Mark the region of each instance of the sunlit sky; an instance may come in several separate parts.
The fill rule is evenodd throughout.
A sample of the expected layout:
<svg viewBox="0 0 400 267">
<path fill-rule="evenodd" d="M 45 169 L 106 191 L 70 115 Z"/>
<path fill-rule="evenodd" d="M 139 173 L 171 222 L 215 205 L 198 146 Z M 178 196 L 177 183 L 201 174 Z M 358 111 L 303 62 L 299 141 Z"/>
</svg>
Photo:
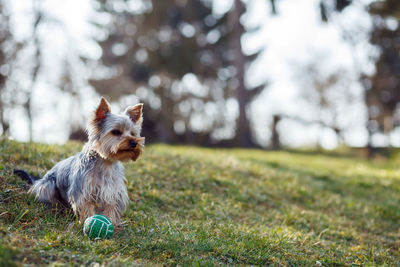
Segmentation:
<svg viewBox="0 0 400 267">
<path fill-rule="evenodd" d="M 346 142 L 350 145 L 361 146 L 366 144 L 367 136 L 365 125 L 367 116 L 362 100 L 362 90 L 357 80 L 359 71 L 372 72 L 374 67 L 368 59 L 371 51 L 366 34 L 359 36 L 356 46 L 344 41 L 341 34 L 345 30 L 361 29 L 365 34 L 370 26 L 370 19 L 361 6 L 370 1 L 358 1 L 341 14 L 332 16 L 331 24 L 321 24 L 318 8 L 318 0 L 283 0 L 277 1 L 278 16 L 271 16 L 269 1 L 248 0 L 248 13 L 241 19 L 247 27 L 262 26 L 258 32 L 244 36 L 242 42 L 245 52 L 250 53 L 263 49 L 262 53 L 249 68 L 246 81 L 251 85 L 257 85 L 267 81 L 269 85 L 254 102 L 250 108 L 252 124 L 256 131 L 256 136 L 261 144 L 267 144 L 270 137 L 270 126 L 272 114 L 285 114 L 291 116 L 300 116 L 311 121 L 318 117 L 318 110 L 305 101 L 301 96 L 305 85 L 301 80 L 301 70 L 311 62 L 317 62 L 322 72 L 329 73 L 341 68 L 352 80 L 348 88 L 354 96 L 353 106 L 344 111 L 343 123 L 351 126 L 345 133 Z M 66 55 L 73 57 L 81 54 L 97 60 L 101 55 L 101 50 L 92 38 L 102 34 L 100 30 L 95 28 L 88 20 L 94 20 L 104 23 L 108 20 L 106 15 L 98 15 L 92 9 L 90 0 L 71 0 L 67 1 L 47 0 L 42 3 L 48 16 L 55 21 L 43 29 L 45 38 L 46 56 L 46 76 L 40 79 L 34 93 L 33 99 L 35 111 L 34 141 L 57 143 L 64 143 L 68 137 L 67 124 L 68 120 L 77 120 L 71 100 L 57 88 L 57 80 L 61 74 L 62 58 Z M 338 144 L 333 130 L 316 125 L 306 126 L 291 120 L 283 120 L 279 125 L 282 142 L 287 145 L 296 146 L 312 145 L 319 141 L 325 148 L 333 148 Z M 13 27 L 20 39 L 27 38 L 32 20 L 30 1 L 22 0 L 10 0 L 13 13 Z M 19 140 L 28 140 L 27 123 L 22 109 L 13 113 L 13 120 L 17 122 L 11 129 L 12 136 Z M 98 99 L 93 90 L 82 82 L 82 87 L 86 87 L 83 113 L 87 114 L 94 108 Z M 214 0 L 214 11 L 221 14 L 230 8 L 233 0 Z M 77 66 L 77 77 L 82 80 L 89 75 L 83 66 Z M 378 136 L 376 143 L 386 142 Z M 115 105 L 113 109 L 124 109 Z"/>
</svg>

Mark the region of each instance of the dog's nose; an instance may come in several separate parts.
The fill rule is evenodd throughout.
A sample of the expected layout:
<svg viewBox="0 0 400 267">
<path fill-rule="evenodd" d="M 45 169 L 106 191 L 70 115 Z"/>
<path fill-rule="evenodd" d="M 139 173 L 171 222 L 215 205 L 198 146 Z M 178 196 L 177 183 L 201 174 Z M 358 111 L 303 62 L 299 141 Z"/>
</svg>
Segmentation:
<svg viewBox="0 0 400 267">
<path fill-rule="evenodd" d="M 135 140 L 131 140 L 130 139 L 129 144 L 132 148 L 135 148 L 137 146 L 137 142 Z"/>
</svg>

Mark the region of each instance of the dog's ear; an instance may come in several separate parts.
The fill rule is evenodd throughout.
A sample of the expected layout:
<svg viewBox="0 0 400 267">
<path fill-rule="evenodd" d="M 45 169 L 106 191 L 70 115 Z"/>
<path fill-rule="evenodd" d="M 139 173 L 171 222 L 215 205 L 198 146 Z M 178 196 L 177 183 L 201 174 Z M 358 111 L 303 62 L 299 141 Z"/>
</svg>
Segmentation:
<svg viewBox="0 0 400 267">
<path fill-rule="evenodd" d="M 143 103 L 140 103 L 133 106 L 128 107 L 125 111 L 125 114 L 129 116 L 132 122 L 133 122 L 136 124 L 141 125 L 143 120 Z"/>
<path fill-rule="evenodd" d="M 95 119 L 98 121 L 100 121 L 104 119 L 106 115 L 106 114 L 111 112 L 111 108 L 110 105 L 104 97 L 102 97 L 100 101 L 99 105 L 96 110 L 95 113 Z"/>
</svg>

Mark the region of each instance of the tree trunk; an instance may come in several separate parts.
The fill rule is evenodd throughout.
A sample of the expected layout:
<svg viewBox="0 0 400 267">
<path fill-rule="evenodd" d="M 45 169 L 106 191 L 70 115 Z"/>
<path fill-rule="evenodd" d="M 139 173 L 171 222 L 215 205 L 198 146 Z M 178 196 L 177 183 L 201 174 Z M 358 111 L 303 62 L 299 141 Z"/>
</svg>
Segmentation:
<svg viewBox="0 0 400 267">
<path fill-rule="evenodd" d="M 278 129 L 277 131 L 277 126 L 281 119 L 281 116 L 277 115 L 275 115 L 273 116 L 272 133 L 271 140 L 271 144 L 270 146 L 272 150 L 277 150 L 281 149 L 280 139 Z"/>
<path fill-rule="evenodd" d="M 2 135 L 7 135 L 9 130 L 9 124 L 6 120 L 4 113 L 5 107 L 4 109 L 4 105 L 2 101 L 0 101 L 0 122 L 2 129 Z M 1 93 L 1 88 L 0 91 Z"/>
<path fill-rule="evenodd" d="M 27 111 L 28 121 L 29 137 L 29 141 L 33 141 L 33 115 L 32 100 L 34 89 L 36 85 L 37 79 L 41 65 L 41 53 L 40 42 L 38 34 L 38 29 L 41 22 L 42 16 L 40 8 L 40 1 L 36 0 L 33 0 L 33 5 L 35 17 L 35 21 L 33 27 L 33 43 L 35 47 L 35 54 L 34 58 L 35 64 L 32 74 L 32 80 L 31 87 L 28 92 L 27 97 L 27 101 L 25 105 Z"/>
<path fill-rule="evenodd" d="M 164 143 L 173 143 L 176 141 L 174 137 L 175 137 L 174 128 L 173 129 L 174 117 L 174 109 L 173 111 L 174 105 L 172 100 L 171 100 L 169 92 L 167 92 L 167 88 L 161 86 L 160 88 L 159 86 L 160 94 L 159 92 L 161 103 L 159 121 L 159 140 Z"/>
<path fill-rule="evenodd" d="M 243 26 L 240 22 L 240 17 L 245 13 L 245 9 L 244 5 L 241 0 L 235 0 L 234 6 L 230 13 L 230 17 L 229 18 L 232 29 L 231 46 L 233 51 L 234 57 L 233 64 L 237 71 L 237 77 L 239 84 L 236 95 L 239 107 L 239 116 L 237 120 L 236 135 L 236 145 L 243 147 L 251 147 L 255 144 L 252 142 L 250 124 L 246 112 L 246 108 L 249 101 L 248 91 L 246 87 L 244 78 L 245 76 L 245 68 L 246 58 L 242 51 L 241 38 L 245 31 Z"/>
</svg>

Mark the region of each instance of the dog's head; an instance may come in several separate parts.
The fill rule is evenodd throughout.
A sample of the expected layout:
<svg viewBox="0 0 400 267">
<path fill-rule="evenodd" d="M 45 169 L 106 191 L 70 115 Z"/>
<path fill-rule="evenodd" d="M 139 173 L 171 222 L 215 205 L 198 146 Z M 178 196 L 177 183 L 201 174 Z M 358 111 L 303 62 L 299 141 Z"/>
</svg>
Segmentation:
<svg viewBox="0 0 400 267">
<path fill-rule="evenodd" d="M 102 157 L 106 159 L 124 161 L 131 160 L 136 161 L 141 154 L 144 146 L 145 138 L 140 136 L 143 119 L 143 104 L 138 104 L 127 108 L 124 113 L 119 115 L 111 113 L 111 108 L 108 102 L 102 97 L 100 103 L 90 119 L 89 120 L 87 129 L 89 141 L 93 149 Z"/>
</svg>

